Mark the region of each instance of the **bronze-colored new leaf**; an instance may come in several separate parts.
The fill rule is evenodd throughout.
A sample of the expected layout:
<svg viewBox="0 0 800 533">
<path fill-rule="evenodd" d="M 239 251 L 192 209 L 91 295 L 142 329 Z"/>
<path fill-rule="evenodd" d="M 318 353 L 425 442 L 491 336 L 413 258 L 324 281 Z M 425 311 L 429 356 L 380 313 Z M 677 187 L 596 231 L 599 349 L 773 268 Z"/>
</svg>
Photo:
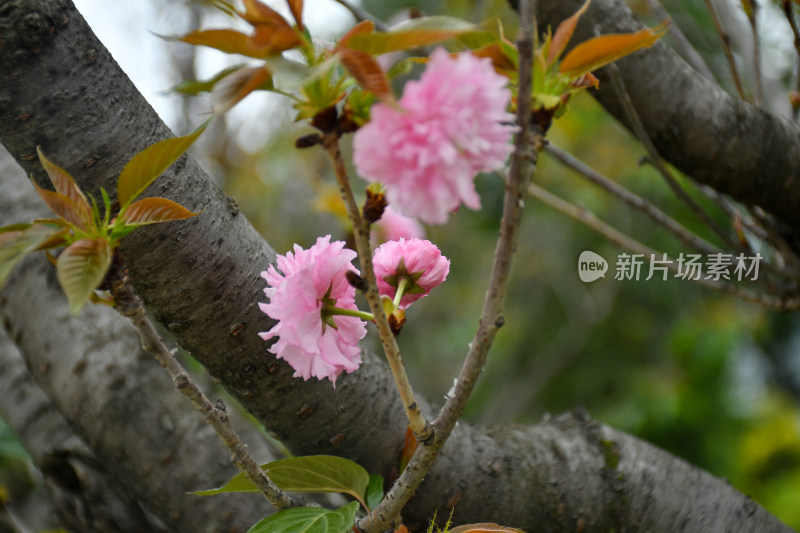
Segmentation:
<svg viewBox="0 0 800 533">
<path fill-rule="evenodd" d="M 40 249 L 43 244 L 62 229 L 37 224 L 19 224 L 0 228 L 0 288 L 4 284 L 13 267 L 27 255 Z"/>
<path fill-rule="evenodd" d="M 159 197 L 147 197 L 132 203 L 126 211 L 123 218 L 125 223 L 129 225 L 142 225 L 186 219 L 195 216 L 200 213 L 194 213 L 177 203 L 168 199 Z"/>
<path fill-rule="evenodd" d="M 304 4 L 303 0 L 288 0 L 289 7 L 293 17 L 298 27 L 302 30 L 303 26 L 303 21 L 302 17 L 303 5 Z"/>
<path fill-rule="evenodd" d="M 395 97 L 386 74 L 372 55 L 360 50 L 354 50 L 344 47 L 338 49 L 341 62 L 348 72 L 357 82 L 361 87 L 373 93 L 378 100 L 385 103 L 395 103 Z"/>
<path fill-rule="evenodd" d="M 363 34 L 369 34 L 374 32 L 375 28 L 374 22 L 370 20 L 364 20 L 357 24 L 352 28 L 342 37 L 336 47 L 341 47 L 348 46 L 348 42 L 354 35 Z"/>
<path fill-rule="evenodd" d="M 90 298 L 93 292 L 103 281 L 110 265 L 112 253 L 109 242 L 102 238 L 82 239 L 75 242 L 68 247 L 59 255 L 56 266 L 57 276 L 69 302 L 69 306 L 71 314 L 77 314 Z"/>
<path fill-rule="evenodd" d="M 270 71 L 265 67 L 253 67 L 249 68 L 241 68 L 229 74 L 220 80 L 214 87 L 211 94 L 211 107 L 214 113 L 223 113 L 231 108 L 253 91 L 258 89 L 268 83 L 271 77 Z"/>
<path fill-rule="evenodd" d="M 603 66 L 643 48 L 651 46 L 665 34 L 668 24 L 668 20 L 654 29 L 647 28 L 631 34 L 609 34 L 593 38 L 579 44 L 568 53 L 560 64 L 559 72 L 576 76 L 586 73 Z"/>
<path fill-rule="evenodd" d="M 118 179 L 117 192 L 118 198 L 123 210 L 138 196 L 184 152 L 204 130 L 205 124 L 189 135 L 167 139 L 156 143 L 150 146 L 133 156 L 123 169 Z"/>
<path fill-rule="evenodd" d="M 563 21 L 559 25 L 550 44 L 547 60 L 547 64 L 550 65 L 559 57 L 570 40 L 573 34 L 579 20 L 590 4 L 591 0 L 586 0 L 582 7 L 571 16 Z"/>
<path fill-rule="evenodd" d="M 461 34 L 475 30 L 475 25 L 457 18 L 441 16 L 413 19 L 397 26 L 386 32 L 358 33 L 347 39 L 347 44 L 349 48 L 362 50 L 374 56 L 395 51 L 406 50 L 445 41 Z"/>
<path fill-rule="evenodd" d="M 32 183 L 36 191 L 46 204 L 54 213 L 73 226 L 83 231 L 88 231 L 94 225 L 90 208 L 84 203 L 77 203 L 67 196 L 58 192 L 51 191 L 42 188 L 32 179 Z"/>
<path fill-rule="evenodd" d="M 76 183 L 71 175 L 63 169 L 49 161 L 45 156 L 40 147 L 37 147 L 37 152 L 39 159 L 56 191 L 68 197 L 79 207 L 85 206 L 86 211 L 90 212 L 91 208 L 85 196 Z"/>
<path fill-rule="evenodd" d="M 282 15 L 265 4 L 257 0 L 244 0 L 245 12 L 240 14 L 241 17 L 253 26 L 260 25 L 289 26 L 288 22 L 284 19 Z"/>
<path fill-rule="evenodd" d="M 198 46 L 204 46 L 216 49 L 229 54 L 238 54 L 253 58 L 262 59 L 267 55 L 264 49 L 256 45 L 250 36 L 234 30 L 226 29 L 212 29 L 208 30 L 197 30 L 189 33 L 180 38 L 181 41 Z"/>
</svg>

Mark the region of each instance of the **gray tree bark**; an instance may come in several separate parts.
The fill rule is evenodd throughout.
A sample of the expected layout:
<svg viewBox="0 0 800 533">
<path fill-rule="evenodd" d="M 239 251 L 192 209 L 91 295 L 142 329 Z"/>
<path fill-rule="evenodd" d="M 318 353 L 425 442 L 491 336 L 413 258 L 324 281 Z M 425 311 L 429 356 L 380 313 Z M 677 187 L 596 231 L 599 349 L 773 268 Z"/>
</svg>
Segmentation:
<svg viewBox="0 0 800 533">
<path fill-rule="evenodd" d="M 275 257 L 271 249 L 190 157 L 181 158 L 148 192 L 170 197 L 193 209 L 205 208 L 203 215 L 184 222 L 139 230 L 127 239 L 122 250 L 149 310 L 266 428 L 297 454 L 328 453 L 351 458 L 375 473 L 387 475 L 397 466 L 406 424 L 387 368 L 371 355 L 358 372 L 340 377 L 335 390 L 328 383 L 294 380 L 287 365 L 274 359 L 256 333 L 272 326 L 255 304 L 263 297 L 263 283 L 258 275 Z M 668 454 L 578 413 L 529 427 L 486 430 L 460 425 L 405 512 L 406 523 L 422 527 L 438 508 L 440 517 L 449 514 L 448 504 L 457 500 L 454 517 L 457 522 L 493 521 L 533 531 L 708 531 L 710 524 L 723 531 L 789 531 L 784 525 L 730 486 Z M 133 153 L 170 134 L 67 1 L 7 0 L 0 9 L 0 139 L 25 170 L 43 178 L 34 156 L 37 144 L 55 161 L 73 174 L 84 189 L 96 195 L 100 186 L 113 192 L 116 175 Z M 60 362 L 64 346 L 93 346 L 110 351 L 116 328 L 93 307 L 68 320 L 45 263 L 16 273 L 13 282 L 0 293 L 0 315 L 32 369 L 45 360 L 51 372 L 34 376 L 57 407 L 67 389 L 85 399 L 61 411 L 77 427 L 112 423 L 107 412 L 92 405 L 114 400 L 107 387 L 78 391 L 73 370 L 78 361 Z M 155 420 L 141 418 L 142 410 L 122 407 L 115 424 L 85 439 L 98 457 L 111 463 L 122 453 L 113 471 L 131 475 L 132 492 L 144 500 L 146 492 L 160 490 L 154 510 L 163 519 L 187 489 L 157 484 L 152 469 L 147 476 L 135 475 L 158 459 L 136 455 L 126 447 L 142 448 L 140 432 Z M 144 371 L 137 367 L 111 381 L 128 393 L 137 388 Z M 14 182 L 10 187 L 32 194 L 26 185 Z M 136 357 L 113 359 L 122 368 Z M 92 335 L 76 333 L 70 328 L 91 328 Z M 209 464 L 198 459 L 194 465 L 204 470 Z M 100 370 L 91 379 L 106 379 Z"/>
</svg>

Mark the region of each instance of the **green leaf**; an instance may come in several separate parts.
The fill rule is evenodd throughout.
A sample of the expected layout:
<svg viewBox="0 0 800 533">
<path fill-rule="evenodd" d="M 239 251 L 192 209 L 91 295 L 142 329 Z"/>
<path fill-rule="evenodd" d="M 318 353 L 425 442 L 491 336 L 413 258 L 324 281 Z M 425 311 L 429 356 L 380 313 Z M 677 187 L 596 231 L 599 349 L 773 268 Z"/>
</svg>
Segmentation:
<svg viewBox="0 0 800 533">
<path fill-rule="evenodd" d="M 273 482 L 283 490 L 298 492 L 332 492 L 348 494 L 361 501 L 369 483 L 369 475 L 366 470 L 355 462 L 336 456 L 319 455 L 290 458 L 276 461 L 261 466 Z M 213 495 L 234 492 L 260 492 L 241 472 L 221 487 L 192 493 L 198 495 Z"/>
<path fill-rule="evenodd" d="M 65 249 L 58 258 L 56 266 L 57 276 L 62 287 L 67 296 L 71 313 L 76 315 L 89 299 L 93 292 L 103 281 L 111 262 L 111 248 L 108 242 L 102 238 L 95 239 L 82 239 L 75 242 Z"/>
<path fill-rule="evenodd" d="M 352 527 L 355 521 L 355 516 L 358 506 L 358 502 L 352 502 L 340 509 L 333 511 L 321 508 L 298 507 L 284 510 L 263 519 L 249 529 L 247 533 L 347 533 Z"/>
<path fill-rule="evenodd" d="M 370 510 L 375 508 L 383 498 L 384 494 L 383 489 L 383 477 L 379 475 L 374 474 L 369 476 L 369 483 L 365 493 L 364 500 Z"/>
<path fill-rule="evenodd" d="M 387 32 L 359 33 L 351 36 L 347 41 L 347 48 L 362 50 L 373 55 L 378 55 L 395 51 L 405 50 L 433 44 L 444 41 L 464 33 L 477 30 L 475 25 L 457 18 L 444 16 L 434 16 L 414 19 L 395 26 Z"/>
<path fill-rule="evenodd" d="M 125 212 L 122 218 L 125 223 L 131 225 L 141 225 L 180 220 L 192 217 L 198 214 L 191 211 L 171 200 L 159 197 L 147 197 L 132 203 Z"/>
<path fill-rule="evenodd" d="M 278 487 L 284 490 L 298 492 L 333 492 L 350 494 L 355 498 L 361 500 L 369 483 L 369 475 L 365 469 L 356 463 L 347 459 L 335 456 L 319 455 L 290 458 L 276 461 L 267 464 L 265 469 L 268 475 Z"/>
<path fill-rule="evenodd" d="M 62 229 L 40 225 L 24 224 L 17 224 L 0 228 L 0 288 L 4 284 L 13 267 L 27 255 L 37 250 L 39 246 Z"/>
<path fill-rule="evenodd" d="M 195 96 L 203 92 L 211 92 L 217 82 L 233 72 L 245 66 L 243 63 L 225 68 L 209 79 L 205 80 L 192 80 L 180 82 L 166 91 L 168 93 L 176 92 L 189 95 Z"/>
<path fill-rule="evenodd" d="M 158 142 L 146 148 L 134 156 L 123 169 L 118 180 L 118 198 L 123 210 L 138 196 L 184 152 L 204 130 L 205 124 L 188 135 L 180 137 L 175 137 Z"/>
</svg>

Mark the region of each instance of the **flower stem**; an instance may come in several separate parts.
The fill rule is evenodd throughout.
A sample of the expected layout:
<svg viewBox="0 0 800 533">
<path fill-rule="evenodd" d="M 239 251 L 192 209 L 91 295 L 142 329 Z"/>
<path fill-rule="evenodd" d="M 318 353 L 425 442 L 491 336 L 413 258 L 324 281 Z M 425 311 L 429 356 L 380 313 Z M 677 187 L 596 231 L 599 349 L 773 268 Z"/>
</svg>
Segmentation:
<svg viewBox="0 0 800 533">
<path fill-rule="evenodd" d="M 398 285 L 395 296 L 393 302 L 395 308 L 399 307 L 402 297 L 408 284 L 408 278 L 402 275 L 399 280 Z"/>
<path fill-rule="evenodd" d="M 402 361 L 398 345 L 387 320 L 378 290 L 372 263 L 372 254 L 369 240 L 370 234 L 369 224 L 361 215 L 350 186 L 339 145 L 339 133 L 335 131 L 324 132 L 322 143 L 328 152 L 334 167 L 334 171 L 343 201 L 353 228 L 354 237 L 361 267 L 361 273 L 367 288 L 364 295 L 371 309 L 396 386 L 407 415 L 412 432 L 421 443 L 429 442 L 433 436 L 432 427 L 422 414 L 416 401 Z"/>
<path fill-rule="evenodd" d="M 332 306 L 326 306 L 322 310 L 330 315 L 337 315 L 355 317 L 370 321 L 374 321 L 374 316 L 372 313 L 358 310 L 359 309 L 348 309 L 340 308 Z"/>
<path fill-rule="evenodd" d="M 137 329 L 145 350 L 151 353 L 168 372 L 179 391 L 190 400 L 203 415 L 216 432 L 228 450 L 236 466 L 262 493 L 275 508 L 280 510 L 304 505 L 303 499 L 285 492 L 277 487 L 248 452 L 247 448 L 230 425 L 225 405 L 219 400 L 215 406 L 202 392 L 187 372 L 164 344 L 146 314 L 142 301 L 133 289 L 127 269 L 119 263 L 119 256 L 115 254 L 115 261 L 111 268 L 109 276 L 115 308 L 121 314 L 129 319 Z"/>
<path fill-rule="evenodd" d="M 520 129 L 516 137 L 505 195 L 499 234 L 479 325 L 469 349 L 456 384 L 454 395 L 449 397 L 433 424 L 434 436 L 432 442 L 418 447 L 404 471 L 379 505 L 357 525 L 368 533 L 385 531 L 406 504 L 429 471 L 461 415 L 484 364 L 495 335 L 504 322 L 502 308 L 507 289 L 511 262 L 516 245 L 527 186 L 534 170 L 537 154 L 544 144 L 541 132 L 533 133 L 531 125 L 532 58 L 533 54 L 533 15 L 535 11 L 535 0 L 520 0 L 520 26 L 517 43 L 520 61 L 519 72 L 519 95 L 517 109 L 517 119 Z"/>
</svg>

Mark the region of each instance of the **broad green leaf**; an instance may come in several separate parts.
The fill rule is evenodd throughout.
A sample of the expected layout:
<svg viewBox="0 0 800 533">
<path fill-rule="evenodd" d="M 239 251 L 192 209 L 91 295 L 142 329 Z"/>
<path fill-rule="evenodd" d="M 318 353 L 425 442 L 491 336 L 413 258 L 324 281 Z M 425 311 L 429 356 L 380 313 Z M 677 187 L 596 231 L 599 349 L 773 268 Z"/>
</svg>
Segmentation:
<svg viewBox="0 0 800 533">
<path fill-rule="evenodd" d="M 356 463 L 347 459 L 335 456 L 318 455 L 289 458 L 272 462 L 265 467 L 267 474 L 277 486 L 284 490 L 298 492 L 333 492 L 350 494 L 355 498 L 361 500 L 369 483 L 369 475 L 365 469 Z"/>
<path fill-rule="evenodd" d="M 296 507 L 281 511 L 263 519 L 249 529 L 247 533 L 346 533 L 353 527 L 358 506 L 357 502 L 353 502 L 335 511 L 321 508 Z"/>
<path fill-rule="evenodd" d="M 123 216 L 124 222 L 129 225 L 142 225 L 186 219 L 195 216 L 200 213 L 194 213 L 177 203 L 168 199 L 159 197 L 147 197 L 132 203 L 125 212 Z"/>
<path fill-rule="evenodd" d="M 112 253 L 109 242 L 102 238 L 96 239 L 82 239 L 73 243 L 64 250 L 58 258 L 56 268 L 59 281 L 69 301 L 69 307 L 72 314 L 77 314 L 89 299 L 94 290 L 101 284 L 111 263 Z"/>
<path fill-rule="evenodd" d="M 586 0 L 582 7 L 571 16 L 560 23 L 550 44 L 547 60 L 547 64 L 550 65 L 559 57 L 570 40 L 578 23 L 580 18 L 590 4 L 591 0 Z"/>
<path fill-rule="evenodd" d="M 332 492 L 349 494 L 361 501 L 369 483 L 369 475 L 364 468 L 352 461 L 336 456 L 319 455 L 290 458 L 276 461 L 261 466 L 273 482 L 282 490 L 298 492 Z M 222 487 L 191 493 L 198 495 L 212 495 L 233 492 L 258 492 L 258 489 L 240 472 Z"/>
<path fill-rule="evenodd" d="M 369 54 L 376 55 L 434 44 L 444 41 L 459 35 L 477 29 L 474 25 L 460 19 L 444 16 L 417 18 L 398 25 L 386 32 L 361 33 L 351 36 L 347 41 L 348 48 L 363 50 Z"/>
<path fill-rule="evenodd" d="M 663 36 L 667 29 L 667 24 L 665 23 L 653 29 L 647 28 L 631 34 L 608 34 L 590 39 L 579 44 L 567 54 L 559 66 L 559 71 L 568 75 L 578 76 L 606 65 L 640 49 L 651 46 Z"/>
<path fill-rule="evenodd" d="M 80 204 L 76 203 L 66 195 L 39 187 L 35 181 L 31 180 L 36 191 L 50 209 L 61 218 L 73 226 L 87 232 L 93 227 L 93 220 L 91 210 L 87 204 Z"/>
<path fill-rule="evenodd" d="M 383 498 L 384 494 L 383 489 L 383 477 L 379 475 L 374 474 L 369 476 L 369 483 L 365 493 L 364 500 L 370 510 L 375 508 Z"/>
<path fill-rule="evenodd" d="M 270 73 L 267 67 L 261 67 L 241 68 L 222 79 L 214 88 L 211 95 L 211 107 L 214 112 L 220 114 L 225 112 L 231 108 L 249 94 L 255 90 L 272 88 L 272 82 Z"/>
<path fill-rule="evenodd" d="M 244 65 L 240 64 L 226 68 L 219 72 L 211 78 L 206 80 L 198 80 L 184 81 L 175 85 L 166 91 L 166 93 L 176 92 L 194 96 L 204 92 L 211 92 L 216 84 L 221 80 L 233 72 L 241 69 Z"/>
<path fill-rule="evenodd" d="M 85 206 L 89 211 L 89 205 L 85 196 L 76 183 L 71 175 L 61 168 L 49 161 L 45 156 L 40 147 L 37 147 L 37 152 L 39 159 L 56 191 L 68 197 L 79 207 Z"/>
<path fill-rule="evenodd" d="M 169 138 L 155 143 L 133 156 L 123 169 L 118 180 L 118 199 L 123 210 L 179 157 L 183 154 L 194 141 L 205 129 L 205 124 L 187 136 Z"/>
<path fill-rule="evenodd" d="M 395 97 L 386 74 L 372 55 L 360 50 L 355 50 L 344 47 L 340 47 L 337 51 L 340 56 L 341 63 L 361 87 L 373 93 L 378 100 L 385 103 L 395 103 Z"/>
<path fill-rule="evenodd" d="M 448 530 L 448 533 L 524 533 L 522 530 L 498 525 L 493 523 L 477 523 L 475 524 L 469 524 L 456 527 Z"/>
<path fill-rule="evenodd" d="M 38 250 L 40 245 L 45 242 L 53 235 L 61 231 L 60 228 L 49 227 L 44 225 L 16 224 L 0 228 L 0 287 L 4 284 L 13 267 L 27 255 Z"/>
</svg>

